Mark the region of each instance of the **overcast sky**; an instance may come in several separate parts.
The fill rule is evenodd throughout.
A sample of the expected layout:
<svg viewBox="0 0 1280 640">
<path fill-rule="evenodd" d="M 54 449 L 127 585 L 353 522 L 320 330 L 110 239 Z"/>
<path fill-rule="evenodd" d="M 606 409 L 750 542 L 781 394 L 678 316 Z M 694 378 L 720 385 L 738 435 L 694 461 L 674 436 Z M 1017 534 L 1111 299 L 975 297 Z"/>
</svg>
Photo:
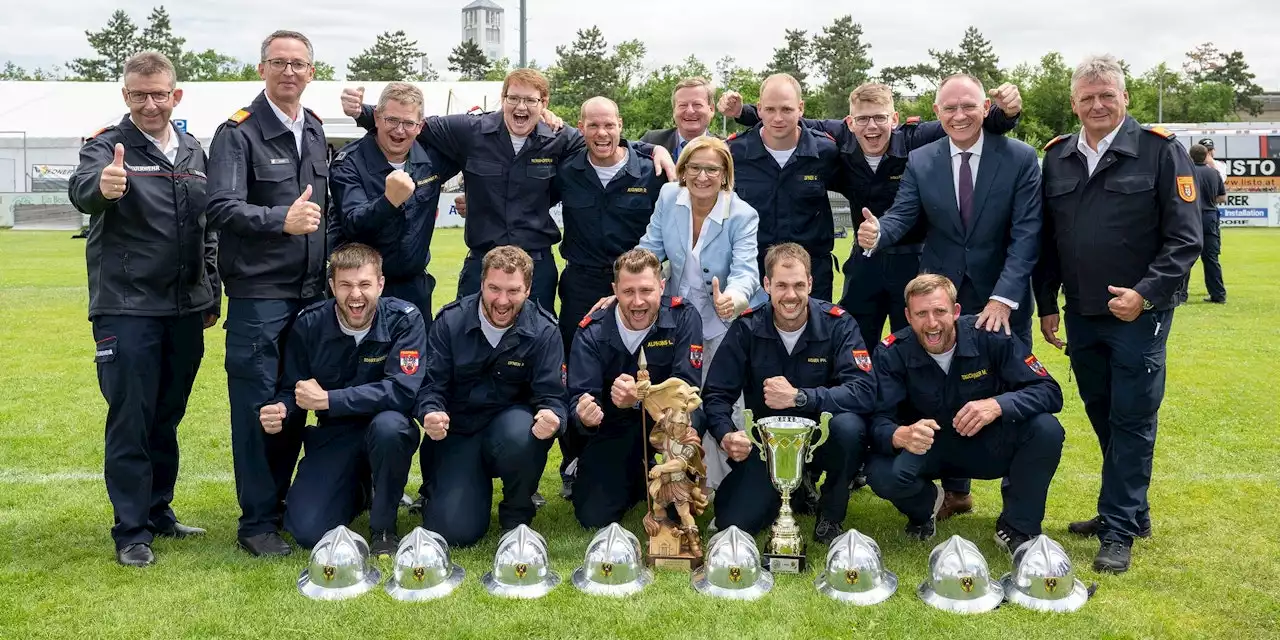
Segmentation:
<svg viewBox="0 0 1280 640">
<path fill-rule="evenodd" d="M 554 60 L 554 46 L 572 42 L 576 29 L 599 25 L 610 44 L 636 37 L 647 44 L 649 67 L 678 61 L 692 52 L 713 68 L 715 61 L 728 53 L 742 65 L 760 68 L 782 42 L 785 28 L 816 30 L 848 12 L 861 24 L 876 67 L 923 62 L 928 48 L 955 48 L 968 25 L 975 25 L 991 40 L 1003 67 L 1036 60 L 1050 50 L 1060 51 L 1072 65 L 1087 53 L 1109 52 L 1126 59 L 1137 73 L 1163 60 L 1180 67 L 1185 53 L 1201 42 L 1212 41 L 1222 50 L 1241 50 L 1263 89 L 1280 91 L 1280 0 L 1071 0 L 1064 2 L 981 0 L 836 1 L 828 0 L 603 0 L 528 0 L 529 56 L 544 66 Z M 447 52 L 460 42 L 461 8 L 471 0 L 435 0 L 367 2 L 336 0 L 281 2 L 239 0 L 165 1 L 176 33 L 193 49 L 213 48 L 247 61 L 256 59 L 261 38 L 275 28 L 295 28 L 312 38 L 318 59 L 334 65 L 341 75 L 348 59 L 370 45 L 381 31 L 403 29 L 429 54 L 434 68 L 445 74 Z M 158 0 L 63 0 L 55 2 L 7 2 L 0 25 L 0 61 L 11 60 L 30 69 L 93 54 L 82 32 L 102 28 L 115 8 L 124 8 L 141 27 Z M 497 0 L 507 11 L 507 49 L 514 63 L 518 58 L 518 0 Z"/>
</svg>

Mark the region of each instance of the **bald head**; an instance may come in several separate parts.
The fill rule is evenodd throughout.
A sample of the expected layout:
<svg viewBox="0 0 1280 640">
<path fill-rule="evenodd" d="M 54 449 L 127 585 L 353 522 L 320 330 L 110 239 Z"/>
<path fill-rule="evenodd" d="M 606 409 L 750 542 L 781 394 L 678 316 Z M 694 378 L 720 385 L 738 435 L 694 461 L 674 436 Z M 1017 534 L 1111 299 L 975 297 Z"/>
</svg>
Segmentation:
<svg viewBox="0 0 1280 640">
<path fill-rule="evenodd" d="M 592 164 L 604 167 L 615 165 L 626 158 L 626 149 L 620 145 L 622 122 L 617 105 L 613 100 L 598 96 L 589 99 L 581 105 L 578 126 L 587 144 L 588 158 Z"/>
</svg>

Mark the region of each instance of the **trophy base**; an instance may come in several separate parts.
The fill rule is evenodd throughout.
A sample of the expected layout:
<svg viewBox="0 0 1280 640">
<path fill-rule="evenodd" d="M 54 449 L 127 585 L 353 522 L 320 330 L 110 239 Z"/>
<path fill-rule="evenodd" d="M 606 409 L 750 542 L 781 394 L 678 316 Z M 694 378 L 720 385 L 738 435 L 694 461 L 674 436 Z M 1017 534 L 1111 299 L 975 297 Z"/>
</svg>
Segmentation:
<svg viewBox="0 0 1280 640">
<path fill-rule="evenodd" d="M 807 567 L 807 557 L 802 555 L 774 554 L 766 553 L 763 556 L 763 563 L 768 570 L 772 573 L 800 574 L 806 571 Z"/>
<path fill-rule="evenodd" d="M 647 565 L 655 569 L 688 572 L 692 572 L 703 564 L 703 557 L 691 553 L 683 546 L 677 533 L 670 526 L 663 526 L 657 535 L 649 538 L 649 547 L 647 557 Z"/>
</svg>

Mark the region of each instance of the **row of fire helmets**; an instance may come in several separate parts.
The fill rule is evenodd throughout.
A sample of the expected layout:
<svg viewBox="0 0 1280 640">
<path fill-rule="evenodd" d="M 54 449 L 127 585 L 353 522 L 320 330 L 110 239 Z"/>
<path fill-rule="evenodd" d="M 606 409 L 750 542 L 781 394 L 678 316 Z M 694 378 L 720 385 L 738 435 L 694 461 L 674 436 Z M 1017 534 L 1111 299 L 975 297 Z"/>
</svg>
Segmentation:
<svg viewBox="0 0 1280 640">
<path fill-rule="evenodd" d="M 897 575 L 884 568 L 880 548 L 874 540 L 855 530 L 850 530 L 841 534 L 831 543 L 826 559 L 825 568 L 815 579 L 815 585 L 820 593 L 840 601 L 863 606 L 878 604 L 894 594 L 898 585 Z"/>
<path fill-rule="evenodd" d="M 617 523 L 612 523 L 596 533 L 587 548 L 583 565 L 572 572 L 571 581 L 579 590 L 592 595 L 623 597 L 636 594 L 653 581 L 653 574 L 645 564 L 638 538 Z"/>
<path fill-rule="evenodd" d="M 300 575 L 297 584 L 299 590 L 308 597 L 319 600 L 342 600 L 356 597 L 373 589 L 381 580 L 381 572 L 369 563 L 369 548 L 364 538 L 341 525 L 326 533 L 312 550 L 309 565 Z M 443 597 L 453 592 L 466 576 L 463 568 L 451 562 L 447 544 L 439 534 L 418 527 L 402 540 L 395 557 L 392 575 L 384 588 L 391 597 L 405 601 L 420 601 Z"/>
<path fill-rule="evenodd" d="M 741 600 L 755 600 L 765 595 L 772 589 L 774 581 L 772 573 L 762 567 L 760 554 L 753 538 L 735 526 L 731 526 L 715 534 L 708 542 L 704 564 L 694 571 L 691 577 L 692 587 L 700 593 L 716 597 Z"/>
<path fill-rule="evenodd" d="M 545 538 L 522 523 L 500 538 L 491 571 L 482 576 L 482 583 L 489 593 L 501 597 L 525 599 L 539 598 L 547 594 L 560 583 L 560 576 L 551 570 L 548 548 Z"/>
<path fill-rule="evenodd" d="M 1019 546 L 1014 552 L 1012 572 L 999 581 L 992 581 L 985 558 L 973 543 L 958 536 L 953 536 L 933 549 L 929 561 L 929 577 L 917 588 L 920 598 L 935 608 L 958 613 L 979 613 L 996 609 L 1005 598 L 1018 605 L 1040 611 L 1068 612 L 1080 609 L 1088 598 L 1088 592 L 1083 583 L 1076 578 L 1069 557 L 1061 546 L 1047 536 L 1039 535 Z"/>
</svg>

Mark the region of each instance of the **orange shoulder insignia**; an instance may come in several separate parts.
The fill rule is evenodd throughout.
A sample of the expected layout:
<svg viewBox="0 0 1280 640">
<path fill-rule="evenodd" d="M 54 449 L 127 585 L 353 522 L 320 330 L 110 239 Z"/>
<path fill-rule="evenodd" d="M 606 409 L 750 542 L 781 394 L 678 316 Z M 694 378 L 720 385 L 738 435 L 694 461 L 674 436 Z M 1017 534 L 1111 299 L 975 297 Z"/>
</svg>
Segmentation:
<svg viewBox="0 0 1280 640">
<path fill-rule="evenodd" d="M 671 308 L 679 307 L 683 305 L 683 298 L 680 296 L 672 296 L 670 299 L 670 304 Z"/>
<path fill-rule="evenodd" d="M 1053 146 L 1058 143 L 1070 137 L 1071 134 L 1062 134 L 1057 136 L 1051 140 L 1042 147 L 1042 151 L 1046 151 Z"/>
<path fill-rule="evenodd" d="M 754 309 L 750 307 L 747 307 L 740 315 L 740 317 L 745 317 L 749 316 L 753 313 Z"/>
<path fill-rule="evenodd" d="M 304 109 L 320 123 L 323 124 L 323 120 L 319 116 L 318 114 L 309 108 L 304 107 Z"/>
<path fill-rule="evenodd" d="M 922 119 L 920 116 L 911 116 L 906 119 L 905 123 L 915 125 L 921 123 Z"/>
<path fill-rule="evenodd" d="M 86 138 L 86 140 L 95 138 L 112 127 L 108 126 L 100 129 L 95 132 Z"/>
<path fill-rule="evenodd" d="M 586 328 L 592 322 L 592 318 L 590 312 L 582 318 L 578 324 L 579 328 Z"/>
<path fill-rule="evenodd" d="M 1175 134 L 1162 126 L 1148 126 L 1142 128 L 1152 133 L 1160 136 L 1168 140 L 1175 138 Z"/>
<path fill-rule="evenodd" d="M 238 124 L 249 118 L 252 113 L 244 109 L 240 109 L 231 116 L 230 116 L 229 120 Z"/>
<path fill-rule="evenodd" d="M 844 316 L 847 312 L 841 307 L 837 305 L 832 305 L 828 312 L 831 316 L 836 317 L 840 317 Z"/>
<path fill-rule="evenodd" d="M 738 137 L 738 133 L 736 131 L 735 133 L 730 135 L 729 137 L 724 140 L 729 141 L 736 139 Z"/>
<path fill-rule="evenodd" d="M 896 336 L 892 333 L 882 338 L 881 345 L 884 347 L 889 347 L 894 344 L 896 340 Z"/>
</svg>

